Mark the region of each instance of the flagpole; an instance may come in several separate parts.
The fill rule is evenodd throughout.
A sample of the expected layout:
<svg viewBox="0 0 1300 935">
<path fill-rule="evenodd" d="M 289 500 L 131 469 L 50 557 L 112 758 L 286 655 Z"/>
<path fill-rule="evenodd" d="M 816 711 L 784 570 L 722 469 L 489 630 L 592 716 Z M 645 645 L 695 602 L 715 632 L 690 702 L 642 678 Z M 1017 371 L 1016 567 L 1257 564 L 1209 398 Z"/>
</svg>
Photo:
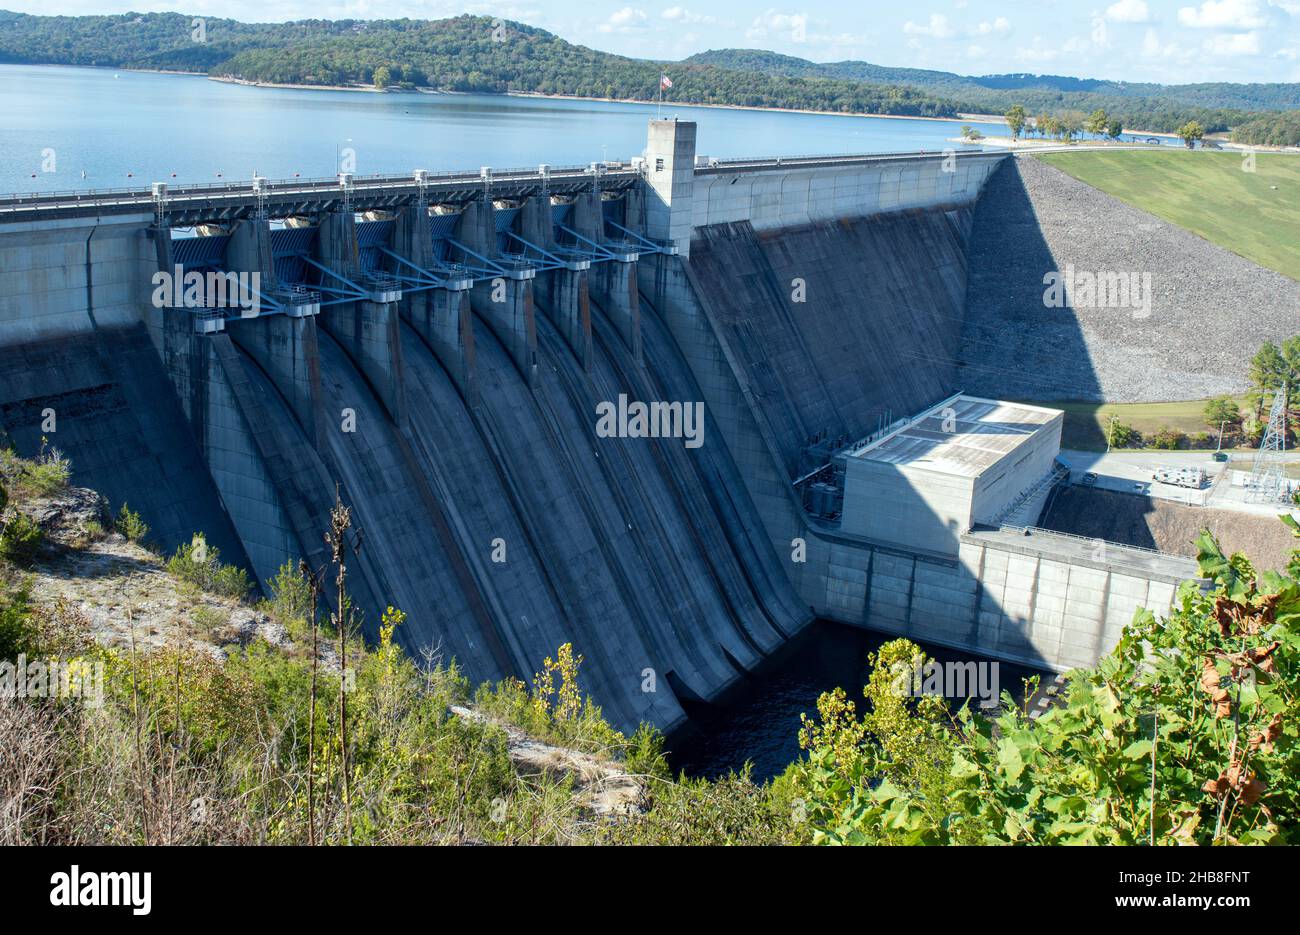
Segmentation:
<svg viewBox="0 0 1300 935">
<path fill-rule="evenodd" d="M 659 92 L 656 119 L 662 119 L 661 117 L 663 97 L 663 77 L 661 73 L 661 77 L 659 80 Z"/>
</svg>

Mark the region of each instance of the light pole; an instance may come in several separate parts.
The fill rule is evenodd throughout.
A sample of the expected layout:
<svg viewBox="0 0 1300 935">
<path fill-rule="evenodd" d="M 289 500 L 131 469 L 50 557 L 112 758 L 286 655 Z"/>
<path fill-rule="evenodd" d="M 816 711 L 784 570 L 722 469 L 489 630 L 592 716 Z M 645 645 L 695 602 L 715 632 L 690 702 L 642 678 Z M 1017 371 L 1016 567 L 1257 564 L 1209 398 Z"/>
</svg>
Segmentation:
<svg viewBox="0 0 1300 935">
<path fill-rule="evenodd" d="M 1114 426 L 1118 418 L 1116 414 L 1112 414 L 1110 418 L 1107 433 L 1107 453 L 1110 453 L 1112 445 L 1113 433 Z"/>
</svg>

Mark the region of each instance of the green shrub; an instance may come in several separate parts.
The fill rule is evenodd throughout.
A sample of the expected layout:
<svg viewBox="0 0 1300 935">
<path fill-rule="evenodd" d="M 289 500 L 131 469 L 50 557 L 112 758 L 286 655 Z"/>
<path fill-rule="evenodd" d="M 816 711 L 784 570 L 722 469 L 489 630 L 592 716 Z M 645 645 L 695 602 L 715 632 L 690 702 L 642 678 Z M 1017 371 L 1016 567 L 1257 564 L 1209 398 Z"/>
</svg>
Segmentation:
<svg viewBox="0 0 1300 935">
<path fill-rule="evenodd" d="M 169 574 L 204 591 L 224 597 L 243 600 L 252 588 L 252 583 L 247 573 L 240 567 L 221 564 L 219 549 L 208 545 L 202 533 L 193 536 L 191 543 L 181 545 L 165 567 Z"/>
<path fill-rule="evenodd" d="M 293 622 L 306 619 L 310 612 L 311 593 L 308 581 L 302 574 L 297 563 L 291 561 L 287 561 L 279 567 L 278 573 L 269 583 L 271 594 L 271 611 L 282 624 L 288 625 Z"/>
<path fill-rule="evenodd" d="M 0 487 L 7 487 L 7 499 L 15 505 L 32 496 L 48 496 L 66 488 L 70 474 L 70 462 L 56 449 L 48 446 L 47 440 L 43 438 L 40 453 L 33 459 L 22 458 L 10 447 L 0 447 Z"/>
<path fill-rule="evenodd" d="M 810 835 L 801 804 L 786 799 L 783 787 L 776 782 L 764 785 L 754 783 L 747 767 L 740 772 L 712 780 L 682 777 L 676 781 L 648 783 L 642 812 L 623 821 L 603 824 L 595 830 L 598 843 L 625 845 L 687 845 L 708 846 L 731 845 L 771 845 L 805 843 Z"/>
<path fill-rule="evenodd" d="M 37 626 L 31 612 L 30 595 L 25 585 L 21 584 L 15 587 L 0 585 L 0 660 L 14 660 L 19 654 L 31 652 L 36 644 L 37 634 Z"/>
<path fill-rule="evenodd" d="M 1141 433 L 1129 425 L 1116 421 L 1109 428 L 1110 443 L 1112 448 L 1123 448 L 1138 447 L 1142 441 Z"/>
<path fill-rule="evenodd" d="M 546 657 L 541 672 L 535 674 L 531 688 L 517 678 L 481 685 L 475 697 L 475 703 L 485 714 L 516 727 L 539 739 L 612 759 L 625 760 L 630 754 L 637 758 L 638 769 L 658 774 L 657 761 L 662 759 L 661 740 L 652 728 L 639 729 L 631 740 L 607 723 L 599 707 L 578 686 L 578 672 L 584 657 L 574 654 L 571 643 L 560 646 L 554 659 Z"/>
<path fill-rule="evenodd" d="M 40 452 L 36 458 L 26 463 L 22 478 L 22 484 L 30 492 L 38 496 L 46 496 L 59 492 L 67 487 L 70 474 L 70 463 L 57 448 L 48 445 L 47 440 L 43 437 Z"/>
<path fill-rule="evenodd" d="M 1242 420 L 1241 431 L 1241 443 L 1249 447 L 1254 447 L 1260 445 L 1266 426 L 1264 422 L 1251 416 Z"/>
<path fill-rule="evenodd" d="M 1229 430 L 1241 421 L 1241 414 L 1239 406 L 1235 399 L 1229 396 L 1218 396 L 1206 401 L 1203 413 L 1205 423 L 1217 432 L 1221 426 Z"/>
<path fill-rule="evenodd" d="M 191 618 L 196 626 L 205 631 L 211 631 L 225 624 L 229 619 L 227 615 L 207 605 L 200 605 L 190 610 Z"/>
<path fill-rule="evenodd" d="M 242 601 L 247 597 L 253 586 L 252 582 L 247 572 L 238 566 L 228 565 L 222 565 L 213 573 L 211 589 L 214 593 L 220 596 Z"/>
<path fill-rule="evenodd" d="M 132 542 L 139 542 L 147 536 L 149 531 L 149 526 L 142 521 L 139 513 L 131 510 L 128 504 L 124 501 L 117 515 L 115 522 L 115 529 Z"/>
<path fill-rule="evenodd" d="M 38 524 L 22 513 L 14 513 L 11 518 L 0 527 L 0 557 L 17 562 L 29 562 L 39 549 L 43 534 Z"/>
<path fill-rule="evenodd" d="M 629 773 L 667 779 L 671 774 L 664 751 L 664 739 L 662 733 L 651 725 L 642 723 L 628 740 L 623 758 L 624 767 Z"/>
<path fill-rule="evenodd" d="M 1186 434 L 1180 430 L 1167 426 L 1162 426 L 1154 435 L 1151 440 L 1151 446 L 1156 449 L 1169 450 L 1175 450 L 1183 447 L 1187 439 Z"/>
</svg>

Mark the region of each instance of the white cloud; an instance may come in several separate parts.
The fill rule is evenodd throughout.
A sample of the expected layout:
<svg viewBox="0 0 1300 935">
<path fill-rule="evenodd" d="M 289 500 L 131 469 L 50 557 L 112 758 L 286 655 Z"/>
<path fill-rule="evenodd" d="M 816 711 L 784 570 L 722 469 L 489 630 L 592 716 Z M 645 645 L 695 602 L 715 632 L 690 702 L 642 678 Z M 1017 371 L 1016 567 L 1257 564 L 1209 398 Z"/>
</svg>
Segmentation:
<svg viewBox="0 0 1300 935">
<path fill-rule="evenodd" d="M 1172 43 L 1162 44 L 1155 29 L 1146 29 L 1144 36 L 1142 50 L 1143 55 L 1148 58 L 1157 57 L 1163 57 L 1173 54 L 1177 47 Z"/>
<path fill-rule="evenodd" d="M 1058 54 L 1055 49 L 1045 48 L 1040 45 L 1042 37 L 1034 37 L 1035 46 L 1020 48 L 1015 51 L 1014 56 L 1017 61 L 1029 64 L 1039 64 L 1054 61 Z"/>
<path fill-rule="evenodd" d="M 983 58 L 987 53 L 987 50 L 983 47 L 973 44 L 967 47 L 966 53 L 967 57 L 973 59 Z"/>
<path fill-rule="evenodd" d="M 745 35 L 750 39 L 763 39 L 773 36 L 789 39 L 796 42 L 807 41 L 809 17 L 806 13 L 794 14 L 786 14 L 769 9 L 763 15 L 756 17 Z"/>
<path fill-rule="evenodd" d="M 697 13 L 680 6 L 676 6 L 665 9 L 661 14 L 661 18 L 668 21 L 685 24 L 709 24 L 717 22 L 716 17 Z"/>
<path fill-rule="evenodd" d="M 1259 55 L 1260 47 L 1260 38 L 1257 32 L 1218 34 L 1209 38 L 1203 43 L 1203 47 L 1208 54 L 1221 56 L 1250 55 Z"/>
<path fill-rule="evenodd" d="M 1120 0 L 1106 8 L 1105 17 L 1113 22 L 1126 23 L 1145 23 L 1150 21 L 1150 12 L 1146 0 Z"/>
<path fill-rule="evenodd" d="M 829 20 L 812 17 L 805 13 L 789 14 L 769 10 L 761 16 L 755 18 L 745 33 L 745 39 L 764 42 L 785 40 L 819 48 L 819 54 L 830 58 L 861 57 L 863 47 L 870 44 L 871 37 L 852 33 L 832 31 L 836 23 Z M 721 20 L 722 25 L 730 25 L 728 21 Z"/>
<path fill-rule="evenodd" d="M 600 33 L 626 33 L 637 29 L 644 28 L 648 15 L 642 9 L 626 6 L 616 11 L 603 23 L 597 27 Z"/>
<path fill-rule="evenodd" d="M 1256 0 L 1206 0 L 1198 7 L 1183 7 L 1178 10 L 1178 20 L 1181 25 L 1196 28 L 1227 29 L 1241 31 L 1258 28 L 1264 25 L 1264 18 Z"/>
<path fill-rule="evenodd" d="M 909 35 L 922 35 L 940 39 L 951 38 L 956 32 L 949 23 L 947 16 L 940 14 L 930 14 L 927 24 L 921 25 L 908 20 L 904 25 L 904 32 Z"/>
<path fill-rule="evenodd" d="M 1002 34 L 1004 35 L 1010 31 L 1011 27 L 1010 21 L 1005 17 L 1000 16 L 991 21 L 982 21 L 976 26 L 975 33 L 982 35 L 988 35 L 994 33 Z"/>
</svg>

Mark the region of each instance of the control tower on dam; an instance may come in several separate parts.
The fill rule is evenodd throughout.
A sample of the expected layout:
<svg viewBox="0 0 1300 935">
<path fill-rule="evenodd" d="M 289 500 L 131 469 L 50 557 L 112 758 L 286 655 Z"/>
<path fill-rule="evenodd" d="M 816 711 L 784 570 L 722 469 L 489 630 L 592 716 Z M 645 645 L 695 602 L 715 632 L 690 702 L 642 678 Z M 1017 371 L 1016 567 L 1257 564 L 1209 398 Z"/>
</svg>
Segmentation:
<svg viewBox="0 0 1300 935">
<path fill-rule="evenodd" d="M 968 568 L 980 529 L 952 529 L 953 549 L 882 540 L 869 523 L 834 521 L 835 474 L 815 474 L 845 445 L 954 393 L 972 209 L 1003 154 L 955 153 L 728 161 L 697 155 L 694 123 L 651 120 L 645 153 L 628 164 L 281 182 L 0 199 L 0 429 L 25 454 L 47 437 L 71 458 L 75 480 L 139 511 L 167 551 L 200 532 L 265 586 L 285 561 L 326 564 L 322 536 L 337 489 L 356 521 L 348 588 L 368 630 L 391 603 L 409 614 L 399 636 L 414 656 L 455 657 L 472 678 L 527 677 L 565 641 L 585 656 L 584 683 L 616 724 L 670 727 L 683 717 L 682 701 L 713 698 L 820 615 L 1058 667 L 1076 661 L 1039 611 L 1003 613 L 986 580 L 1010 546 L 994 535 L 979 540 L 983 564 Z M 1089 653 L 1104 645 L 1114 613 L 1069 626 L 1093 627 Z M 823 494 L 818 510 L 808 503 L 810 469 Z"/>
</svg>

